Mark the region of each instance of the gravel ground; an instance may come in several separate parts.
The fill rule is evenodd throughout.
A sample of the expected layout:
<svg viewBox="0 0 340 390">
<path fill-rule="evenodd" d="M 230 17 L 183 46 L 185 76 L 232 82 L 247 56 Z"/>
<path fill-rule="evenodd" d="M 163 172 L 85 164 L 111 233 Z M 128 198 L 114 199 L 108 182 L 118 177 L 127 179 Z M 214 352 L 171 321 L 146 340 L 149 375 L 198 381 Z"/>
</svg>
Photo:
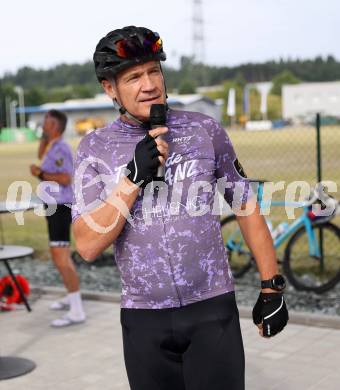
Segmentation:
<svg viewBox="0 0 340 390">
<path fill-rule="evenodd" d="M 326 293 L 320 295 L 308 292 L 295 291 L 293 287 L 288 285 L 285 295 L 288 307 L 299 312 L 311 312 L 319 314 L 324 314 L 336 316 L 340 316 L 340 282 L 334 289 Z M 118 269 L 113 262 L 107 261 L 103 265 L 100 263 L 95 263 L 89 264 L 77 261 L 77 268 L 80 276 L 82 289 L 104 292 L 108 292 L 112 291 L 119 292 L 121 287 Z M 26 277 L 32 285 L 39 286 L 62 286 L 60 277 L 53 265 L 51 261 L 42 261 L 26 258 L 11 261 L 12 269 Z M 257 298 L 259 291 L 259 280 L 258 273 L 252 269 L 240 279 L 236 279 L 236 291 L 238 304 L 246 306 L 253 306 Z M 3 276 L 5 269 L 1 266 L 0 271 Z"/>
</svg>

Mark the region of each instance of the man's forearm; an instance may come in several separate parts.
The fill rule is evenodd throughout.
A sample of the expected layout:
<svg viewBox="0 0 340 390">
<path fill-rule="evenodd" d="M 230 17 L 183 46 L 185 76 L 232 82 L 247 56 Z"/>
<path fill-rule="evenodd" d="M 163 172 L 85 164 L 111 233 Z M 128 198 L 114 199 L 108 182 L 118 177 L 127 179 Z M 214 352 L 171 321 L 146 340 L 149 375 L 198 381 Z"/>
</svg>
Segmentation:
<svg viewBox="0 0 340 390">
<path fill-rule="evenodd" d="M 48 173 L 50 172 L 43 171 L 39 177 L 42 179 L 40 180 L 49 181 L 53 181 L 65 186 L 70 184 L 71 182 L 71 175 L 67 173 Z"/>
<path fill-rule="evenodd" d="M 278 267 L 272 238 L 266 223 L 264 217 L 260 214 L 258 204 L 253 213 L 248 216 L 236 216 L 244 238 L 256 261 L 258 269 L 260 274 L 261 280 L 269 279 L 273 276 L 278 273 Z"/>
<path fill-rule="evenodd" d="M 38 158 L 41 159 L 43 155 L 48 144 L 48 140 L 45 138 L 41 138 L 40 141 L 38 151 Z"/>
<path fill-rule="evenodd" d="M 126 215 L 124 215 L 124 208 L 126 212 L 131 209 L 138 195 L 140 188 L 134 184 L 128 179 L 124 177 L 120 181 L 109 197 L 98 208 L 76 220 L 73 226 L 73 231 L 78 251 L 87 260 L 93 260 L 104 250 L 114 242 L 122 230 L 126 222 Z"/>
</svg>

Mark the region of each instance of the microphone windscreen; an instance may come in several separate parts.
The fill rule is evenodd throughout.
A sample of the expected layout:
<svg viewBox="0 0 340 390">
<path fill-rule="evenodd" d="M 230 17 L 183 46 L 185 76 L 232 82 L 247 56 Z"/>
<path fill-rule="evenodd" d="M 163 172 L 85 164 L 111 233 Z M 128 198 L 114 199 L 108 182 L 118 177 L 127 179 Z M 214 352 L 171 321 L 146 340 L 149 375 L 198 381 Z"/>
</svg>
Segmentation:
<svg viewBox="0 0 340 390">
<path fill-rule="evenodd" d="M 153 104 L 151 105 L 150 114 L 150 124 L 152 128 L 157 127 L 161 127 L 165 125 L 166 123 L 166 105 L 164 104 Z"/>
</svg>

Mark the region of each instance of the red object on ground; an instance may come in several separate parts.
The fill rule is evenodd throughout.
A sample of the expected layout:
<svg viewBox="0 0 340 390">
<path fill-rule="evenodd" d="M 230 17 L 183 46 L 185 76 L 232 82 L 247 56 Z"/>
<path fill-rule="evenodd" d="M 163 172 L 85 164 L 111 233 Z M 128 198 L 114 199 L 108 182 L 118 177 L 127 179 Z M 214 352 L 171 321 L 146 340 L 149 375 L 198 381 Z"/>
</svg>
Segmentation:
<svg viewBox="0 0 340 390">
<path fill-rule="evenodd" d="M 5 305 L 16 304 L 22 303 L 22 299 L 21 299 L 19 291 L 16 286 L 10 275 L 8 275 L 0 279 L 0 299 Z M 22 289 L 25 296 L 28 296 L 30 292 L 30 288 L 28 280 L 24 276 L 20 275 L 16 275 L 17 280 Z"/>
</svg>

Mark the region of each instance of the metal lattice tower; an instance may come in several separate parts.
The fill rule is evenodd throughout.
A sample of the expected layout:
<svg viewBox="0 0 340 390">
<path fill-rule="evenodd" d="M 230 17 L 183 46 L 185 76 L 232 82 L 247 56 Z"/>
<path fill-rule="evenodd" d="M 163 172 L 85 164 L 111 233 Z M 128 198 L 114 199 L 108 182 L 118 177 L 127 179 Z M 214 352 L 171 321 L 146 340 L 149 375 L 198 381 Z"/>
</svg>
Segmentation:
<svg viewBox="0 0 340 390">
<path fill-rule="evenodd" d="M 205 59 L 205 47 L 204 36 L 203 19 L 202 0 L 193 0 L 193 55 L 195 62 L 204 63 Z"/>
</svg>

